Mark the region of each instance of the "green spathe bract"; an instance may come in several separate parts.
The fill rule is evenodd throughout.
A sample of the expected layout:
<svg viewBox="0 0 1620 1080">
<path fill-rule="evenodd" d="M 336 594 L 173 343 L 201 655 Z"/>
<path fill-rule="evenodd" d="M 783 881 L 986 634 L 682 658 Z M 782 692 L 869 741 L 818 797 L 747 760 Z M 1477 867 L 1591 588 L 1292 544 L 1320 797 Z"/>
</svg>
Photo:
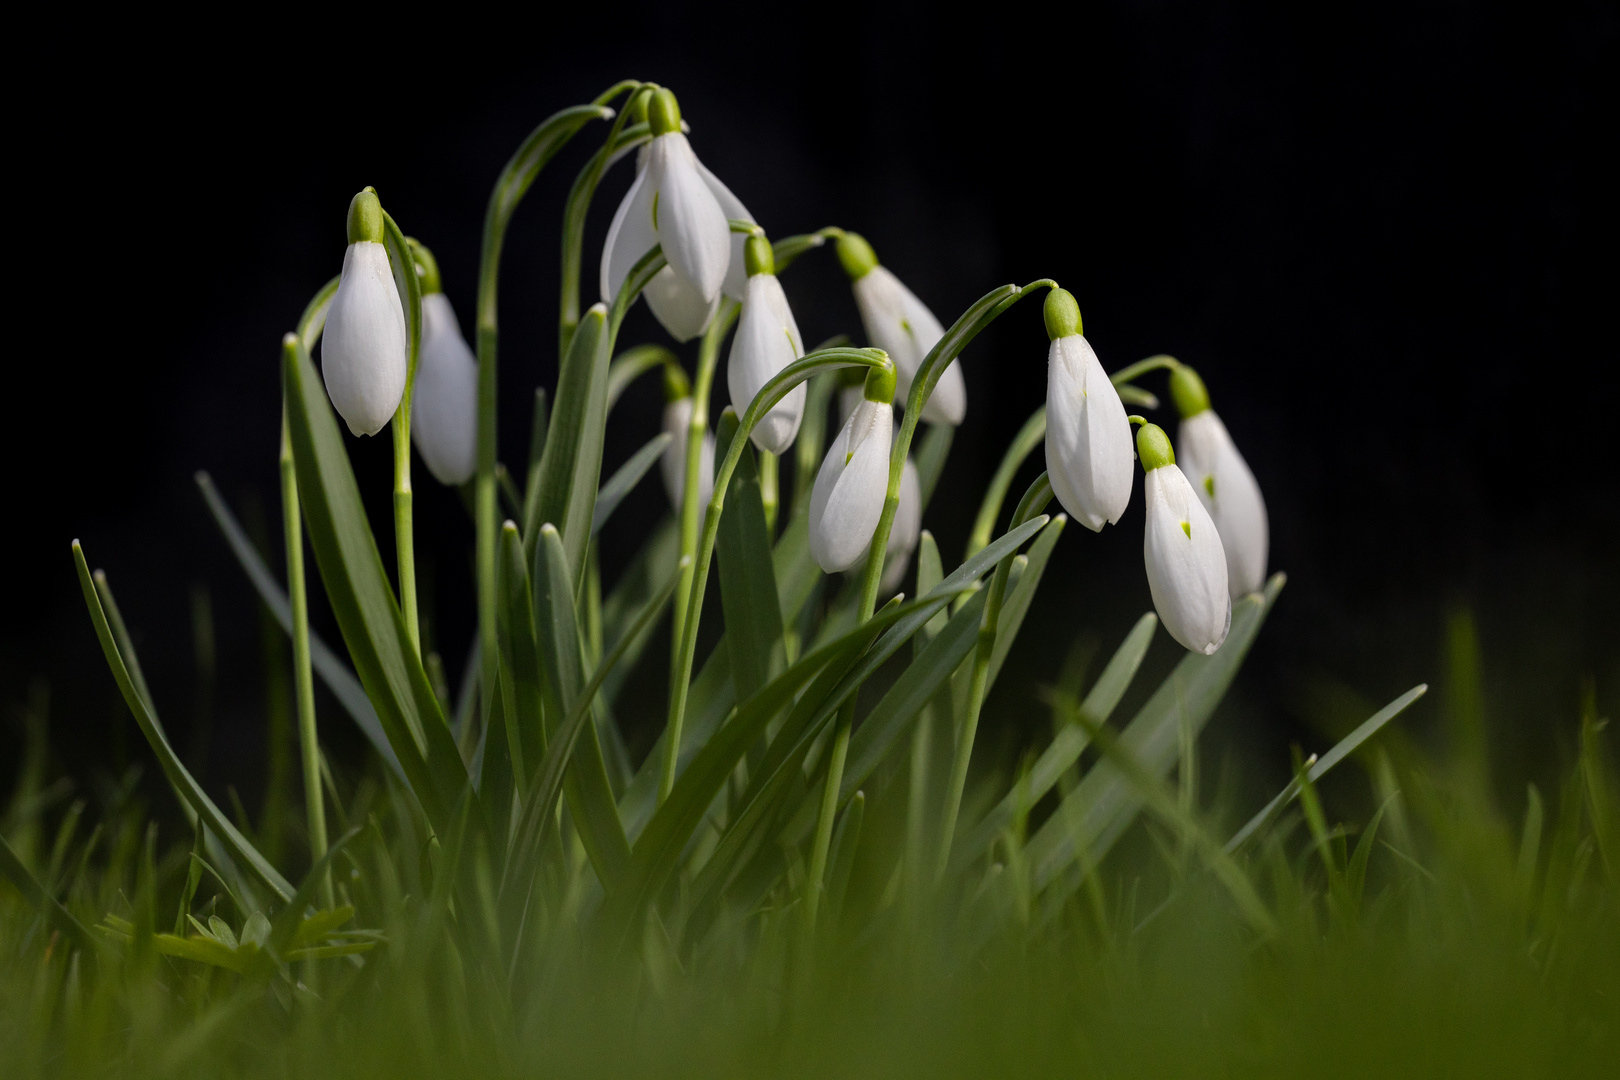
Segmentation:
<svg viewBox="0 0 1620 1080">
<path fill-rule="evenodd" d="M 175 752 L 108 581 L 72 549 L 91 627 L 126 708 L 177 806 L 176 830 L 151 824 L 133 778 L 100 784 L 94 812 L 47 776 L 44 709 L 28 707 L 29 748 L 0 835 L 0 1038 L 10 1075 L 591 1075 L 1294 1074 L 1305 1059 L 1363 1074 L 1588 1074 L 1613 1065 L 1620 994 L 1620 800 L 1595 702 L 1582 707 L 1574 767 L 1517 806 L 1497 805 L 1479 710 L 1454 717 L 1467 768 L 1442 767 L 1388 729 L 1422 701 L 1425 687 L 1358 709 L 1288 775 L 1286 747 L 1240 763 L 1239 775 L 1282 774 L 1270 786 L 1201 790 L 1198 739 L 1218 713 L 1281 592 L 1282 575 L 1235 603 L 1226 642 L 1211 655 L 1176 652 L 1151 613 L 1092 640 L 1090 612 L 1053 611 L 1042 590 L 1091 556 L 1093 538 L 1054 516 L 1046 473 L 1006 504 L 1047 423 L 1038 408 L 1002 454 L 957 566 L 923 532 L 914 595 L 879 596 L 906 458 L 915 456 L 923 509 L 950 469 L 951 427 L 916 428 L 941 375 L 988 325 L 1044 289 L 1043 326 L 1053 339 L 1081 333 L 1078 301 L 1048 279 L 986 291 L 917 364 L 898 424 L 870 554 L 842 584 L 813 561 L 808 505 L 842 368 L 885 410 L 897 387 L 892 358 L 834 338 L 783 368 L 750 401 L 720 413 L 711 494 L 698 498 L 715 365 L 738 308 L 722 302 L 689 373 L 661 342 L 615 347 L 627 311 L 666 263 L 658 247 L 642 255 L 612 303 L 578 309 L 586 214 L 609 159 L 682 123 L 672 92 L 633 80 L 541 124 L 507 164 L 490 199 L 478 285 L 479 471 L 472 488 L 479 626 L 466 667 L 436 655 L 416 613 L 407 392 L 396 421 L 392 566 L 386 558 L 311 354 L 336 286 L 322 287 L 281 347 L 284 584 L 205 477 L 198 482 L 240 565 L 293 647 L 270 673 L 296 689 L 305 787 L 266 805 L 305 806 L 302 822 L 223 811 L 219 794 Z M 594 118 L 614 121 L 582 164 L 564 210 L 557 384 L 536 394 L 528 457 L 496 470 L 497 294 L 506 225 L 541 168 Z M 413 363 L 422 292 L 442 287 L 431 253 L 405 236 L 369 188 L 351 204 L 349 236 L 386 245 L 407 314 Z M 768 243 L 756 226 L 736 222 L 751 272 L 781 274 L 831 240 L 852 279 L 878 266 L 869 243 L 834 226 Z M 693 403 L 683 432 L 641 432 L 620 461 L 604 437 L 615 404 L 657 368 L 666 399 Z M 621 555 L 602 556 L 640 482 L 673 445 L 686 502 Z M 789 483 L 749 436 L 776 402 L 808 383 Z M 1157 399 L 1129 381 L 1163 370 L 1183 416 L 1208 407 L 1195 372 L 1159 355 L 1111 376 L 1138 405 Z M 1459 616 L 1447 650 L 1452 700 L 1480 701 L 1477 637 Z M 1032 674 L 1027 645 L 1078 638 L 1062 670 Z M 1136 446 L 1147 470 L 1174 463 L 1165 433 L 1143 419 Z M 312 630 L 309 588 L 321 589 L 338 637 Z M 670 611 L 669 680 L 648 657 Z M 316 675 L 342 708 L 317 711 Z M 1374 795 L 1340 782 L 1359 767 Z"/>
</svg>

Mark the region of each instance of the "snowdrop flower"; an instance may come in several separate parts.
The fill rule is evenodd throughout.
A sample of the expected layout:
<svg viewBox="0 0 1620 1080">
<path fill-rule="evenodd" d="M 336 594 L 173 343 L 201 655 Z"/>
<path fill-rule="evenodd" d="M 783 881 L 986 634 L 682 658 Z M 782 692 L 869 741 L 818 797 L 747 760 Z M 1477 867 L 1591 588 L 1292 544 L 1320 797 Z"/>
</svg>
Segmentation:
<svg viewBox="0 0 1620 1080">
<path fill-rule="evenodd" d="M 451 304 L 442 291 L 438 267 L 430 251 L 419 245 L 412 245 L 422 283 L 422 341 L 413 393 L 411 433 L 417 449 L 433 476 L 447 486 L 458 486 L 471 478 L 476 470 L 478 369 L 474 354 L 464 339 Z"/>
<path fill-rule="evenodd" d="M 665 368 L 665 393 L 666 403 L 663 416 L 663 430 L 672 437 L 661 456 L 660 467 L 665 490 L 674 511 L 679 515 L 683 505 L 686 464 L 686 452 L 693 407 L 692 391 L 684 372 L 670 363 Z M 715 441 L 712 432 L 704 431 L 701 442 L 698 471 L 698 499 L 700 506 L 707 504 L 712 494 L 714 469 Z"/>
<path fill-rule="evenodd" d="M 601 299 L 611 305 L 632 267 L 655 246 L 660 246 L 668 264 L 644 290 L 650 307 L 676 340 L 687 341 L 701 333 L 718 308 L 733 258 L 733 243 L 727 218 L 728 210 L 709 182 L 714 179 L 699 163 L 680 127 L 679 107 L 672 92 L 660 88 L 648 103 L 648 121 L 653 136 L 636 178 L 614 216 L 604 248 L 600 272 Z M 727 189 L 725 201 L 731 210 L 746 212 Z"/>
<path fill-rule="evenodd" d="M 880 265 L 870 244 L 858 234 L 845 232 L 838 242 L 838 255 L 852 283 L 854 295 L 870 344 L 887 352 L 897 366 L 898 393 L 903 403 L 926 355 L 944 335 L 944 329 L 929 309 L 888 270 Z M 965 385 L 959 363 L 954 359 L 941 375 L 923 408 L 921 420 L 959 426 L 965 414 L 966 400 Z"/>
<path fill-rule="evenodd" d="M 809 542 L 812 555 L 820 567 L 829 574 L 852 567 L 868 549 L 886 499 L 893 424 L 894 367 L 869 370 L 863 400 L 831 443 L 813 486 L 809 511 Z"/>
<path fill-rule="evenodd" d="M 749 236 L 745 254 L 748 276 L 739 322 L 729 354 L 727 374 L 732 406 L 741 414 L 748 408 L 766 382 L 803 355 L 802 338 L 774 269 L 771 246 L 763 236 Z M 751 431 L 752 442 L 761 450 L 780 455 L 793 443 L 801 423 L 806 397 L 806 386 L 802 382 L 774 405 Z"/>
<path fill-rule="evenodd" d="M 1216 527 L 1177 465 L 1167 436 L 1157 425 L 1145 424 L 1137 434 L 1137 445 L 1145 474 L 1146 520 L 1144 547 L 1146 570 L 1154 605 L 1164 626 L 1176 641 L 1195 653 L 1212 654 L 1223 644 L 1231 624 L 1231 599 L 1228 593 L 1226 556 Z"/>
<path fill-rule="evenodd" d="M 374 435 L 389 422 L 401 402 L 407 378 L 407 337 L 404 314 L 384 243 L 383 212 L 375 192 L 369 187 L 352 199 L 348 215 L 348 240 L 339 287 L 330 307 L 322 337 L 322 367 L 324 383 L 334 406 L 354 435 Z"/>
<path fill-rule="evenodd" d="M 886 546 L 884 571 L 880 582 L 880 592 L 887 594 L 893 593 L 901 583 L 920 538 L 921 497 L 918 470 L 909 455 L 903 468 L 896 512 Z"/>
<path fill-rule="evenodd" d="M 1259 486 L 1221 420 L 1210 407 L 1207 391 L 1200 377 L 1190 368 L 1178 365 L 1171 374 L 1170 389 L 1182 418 L 1178 434 L 1178 457 L 1181 468 L 1217 527 L 1226 555 L 1229 586 L 1234 599 L 1259 590 L 1263 585 L 1267 564 L 1269 533 L 1267 512 Z"/>
<path fill-rule="evenodd" d="M 1079 308 L 1071 293 L 1053 288 L 1045 299 L 1044 314 L 1049 336 L 1046 453 L 1048 471 L 1054 494 L 1073 518 L 1095 532 L 1118 521 L 1129 504 L 1134 470 L 1130 425 L 1120 397 L 1083 335 Z"/>
</svg>

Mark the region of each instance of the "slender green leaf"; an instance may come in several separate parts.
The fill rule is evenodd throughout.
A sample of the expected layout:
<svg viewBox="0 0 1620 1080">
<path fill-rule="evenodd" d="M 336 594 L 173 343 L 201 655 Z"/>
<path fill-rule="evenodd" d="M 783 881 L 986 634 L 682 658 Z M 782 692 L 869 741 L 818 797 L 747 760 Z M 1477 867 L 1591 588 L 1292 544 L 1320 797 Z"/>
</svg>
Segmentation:
<svg viewBox="0 0 1620 1080">
<path fill-rule="evenodd" d="M 523 546 L 514 522 L 503 525 L 498 573 L 500 604 L 498 611 L 501 689 L 513 775 L 520 794 L 526 793 L 531 775 L 541 759 L 546 744 L 542 718 L 543 682 L 536 636 L 532 591 L 524 561 Z"/>
<path fill-rule="evenodd" d="M 920 495 L 920 511 L 926 511 L 942 474 L 953 441 L 956 428 L 948 424 L 934 424 L 929 426 L 917 450 L 912 456 L 918 471 Z"/>
<path fill-rule="evenodd" d="M 1211 716 L 1237 671 L 1283 583 L 1284 576 L 1278 573 L 1268 582 L 1263 594 L 1252 595 L 1234 603 L 1230 632 L 1223 646 L 1214 655 L 1187 654 L 1117 739 L 1123 751 L 1152 778 L 1166 775 L 1178 756 L 1183 723 L 1196 735 Z M 1103 760 L 1087 774 L 1030 841 L 1026 849 L 1033 886 L 1039 891 L 1055 884 L 1065 890 L 1079 886 L 1086 868 L 1096 865 L 1144 804 L 1141 791 L 1113 760 Z"/>
<path fill-rule="evenodd" d="M 175 753 L 156 714 L 137 690 L 106 617 L 97 589 L 79 543 L 76 539 L 72 546 L 84 598 L 106 660 L 117 684 L 138 724 L 172 785 L 191 806 L 213 834 L 221 839 L 235 859 L 246 866 L 282 900 L 291 900 L 294 888 L 258 851 L 206 794 Z"/>
<path fill-rule="evenodd" d="M 62 931 L 75 940 L 79 947 L 91 952 L 95 951 L 99 943 L 86 927 L 41 884 L 19 857 L 4 836 L 0 834 L 0 874 L 10 881 L 22 896 L 40 910 Z"/>
<path fill-rule="evenodd" d="M 531 563 L 535 560 L 539 527 L 546 522 L 555 526 L 563 542 L 569 580 L 576 583 L 583 580 L 586 549 L 590 537 L 602 461 L 610 339 L 606 328 L 606 310 L 597 304 L 584 314 L 560 363 L 556 399 L 539 468 L 538 493 L 531 518 L 524 522 L 523 535 Z"/>
<path fill-rule="evenodd" d="M 622 641 L 635 619 L 678 560 L 678 526 L 672 517 L 666 516 L 660 521 L 634 556 L 603 603 L 601 617 L 604 648 L 610 652 Z M 623 660 L 609 673 L 603 685 L 602 698 L 609 703 L 616 702 L 621 687 L 633 670 L 651 635 L 651 626 L 628 644 Z"/>
<path fill-rule="evenodd" d="M 637 378 L 668 363 L 679 364 L 679 358 L 669 349 L 661 345 L 645 344 L 628 349 L 614 358 L 610 364 L 606 396 L 606 408 L 610 413 L 621 395 Z"/>
<path fill-rule="evenodd" d="M 324 386 L 302 346 L 295 341 L 284 350 L 283 377 L 290 438 L 306 526 L 331 606 L 356 670 L 413 791 L 437 828 L 448 822 L 448 811 L 467 784 L 466 772 L 428 678 L 418 658 L 386 574 Z"/>
<path fill-rule="evenodd" d="M 583 682 L 579 631 L 575 613 L 573 584 L 568 570 L 569 558 L 556 528 L 548 522 L 540 527 L 535 550 L 534 603 L 535 623 L 542 665 L 548 741 L 557 737 L 558 730 L 579 700 Z M 585 846 L 601 882 L 611 891 L 622 875 L 631 852 L 618 814 L 594 723 L 585 725 L 570 761 L 563 787 Z M 588 314 L 575 340 L 586 335 L 591 320 Z"/>
<path fill-rule="evenodd" d="M 842 909 L 852 874 L 861 835 L 866 800 L 863 792 L 857 791 L 849 801 L 849 805 L 840 818 L 832 840 L 832 853 L 827 883 L 827 915 L 830 921 L 836 921 Z"/>
<path fill-rule="evenodd" d="M 288 597 L 217 490 L 208 473 L 199 470 L 195 479 L 207 505 L 235 557 L 264 604 L 283 631 L 290 635 L 292 631 L 291 612 Z M 383 759 L 401 780 L 407 779 L 360 681 L 330 647 L 311 629 L 310 640 L 312 667 Z"/>
<path fill-rule="evenodd" d="M 1027 420 L 1008 447 L 986 491 L 968 541 L 967 550 L 970 555 L 987 543 L 998 518 L 1008 490 L 1019 468 L 1037 446 L 1041 445 L 1046 429 L 1046 408 L 1043 403 Z"/>
<path fill-rule="evenodd" d="M 669 433 L 659 433 L 642 447 L 603 484 L 597 496 L 593 513 L 591 536 L 597 535 L 623 500 L 659 459 L 671 439 Z"/>
<path fill-rule="evenodd" d="M 749 700 L 771 677 L 772 652 L 779 647 L 783 626 L 772 560 L 770 534 L 765 519 L 759 478 L 752 446 L 745 446 L 728 488 L 717 535 L 716 551 L 731 675 L 737 701 Z M 738 431 L 737 414 L 729 406 L 722 415 L 717 436 L 716 457 L 724 457 Z"/>
</svg>

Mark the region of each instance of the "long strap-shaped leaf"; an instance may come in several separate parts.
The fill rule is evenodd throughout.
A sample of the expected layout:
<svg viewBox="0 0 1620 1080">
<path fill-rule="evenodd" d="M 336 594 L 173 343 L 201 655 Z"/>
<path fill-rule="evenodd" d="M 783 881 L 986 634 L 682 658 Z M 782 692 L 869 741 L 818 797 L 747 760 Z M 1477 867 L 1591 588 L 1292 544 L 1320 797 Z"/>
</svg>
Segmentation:
<svg viewBox="0 0 1620 1080">
<path fill-rule="evenodd" d="M 563 541 L 570 581 L 581 582 L 599 482 L 605 429 L 607 380 L 611 342 L 607 327 L 607 311 L 596 304 L 584 314 L 561 361 L 556 394 L 540 466 L 536 474 L 537 491 L 531 520 L 524 522 L 525 547 L 533 564 L 540 525 L 548 522 L 556 527 Z"/>
<path fill-rule="evenodd" d="M 747 700 L 766 684 L 770 676 L 772 652 L 781 640 L 783 627 L 774 572 L 769 531 L 765 519 L 758 471 L 752 447 L 744 447 L 725 497 L 725 510 L 719 524 L 716 547 L 730 670 L 737 700 Z M 730 406 L 723 412 L 718 432 L 716 455 L 723 458 L 739 430 L 736 413 Z"/>
<path fill-rule="evenodd" d="M 306 526 L 332 609 L 357 673 L 412 788 L 436 828 L 443 829 L 468 777 L 435 695 L 415 651 L 385 571 L 333 413 L 322 384 L 299 338 L 289 334 L 283 349 L 283 379 L 290 438 Z"/>
<path fill-rule="evenodd" d="M 149 708 L 145 696 L 137 690 L 109 624 L 79 542 L 75 540 L 72 545 L 82 591 L 102 650 L 116 682 L 139 726 L 170 781 L 214 833 L 221 838 L 233 856 L 283 901 L 289 901 L 295 894 L 294 888 L 214 804 L 175 753 L 157 716 Z"/>
<path fill-rule="evenodd" d="M 557 529 L 548 523 L 540 527 L 535 553 L 534 606 L 536 632 L 542 666 L 548 741 L 556 738 L 560 727 L 581 698 L 583 680 L 573 581 L 568 572 L 568 557 Z M 563 787 L 588 854 L 604 887 L 611 891 L 623 873 L 631 853 L 616 807 L 594 724 L 587 724 L 580 734 Z M 575 340 L 586 333 L 587 318 Z"/>
<path fill-rule="evenodd" d="M 597 494 L 592 516 L 591 533 L 593 537 L 599 533 L 618 506 L 642 479 L 653 465 L 658 461 L 671 439 L 669 433 L 659 433 L 646 443 L 601 486 Z"/>
<path fill-rule="evenodd" d="M 11 881 L 15 888 L 63 931 L 73 938 L 78 946 L 88 952 L 95 952 L 99 943 L 86 927 L 39 882 L 2 835 L 0 835 L 0 875 Z"/>
<path fill-rule="evenodd" d="M 1032 804 L 1044 796 L 1076 761 L 1091 740 L 1085 726 L 1076 723 L 1065 726 L 1054 738 L 1029 771 L 1026 792 L 1011 791 L 975 826 L 955 844 L 952 864 L 959 870 L 964 862 L 982 855 L 1013 821 L 1021 798 Z M 1079 707 L 1081 713 L 1096 725 L 1106 722 L 1129 686 L 1150 644 L 1158 622 L 1156 614 L 1148 613 L 1141 617 L 1111 659 Z"/>
<path fill-rule="evenodd" d="M 1119 745 L 1152 776 L 1163 777 L 1178 757 L 1182 724 L 1186 724 L 1195 735 L 1208 720 L 1238 670 L 1285 578 L 1278 573 L 1267 583 L 1264 593 L 1251 595 L 1234 604 L 1230 631 L 1224 645 L 1213 655 L 1187 654 L 1118 738 Z M 1078 862 L 1079 873 L 1069 873 L 1060 885 L 1064 891 L 1079 885 L 1086 868 L 1096 864 L 1142 807 L 1142 795 L 1114 761 L 1105 760 L 1093 768 L 1035 835 L 1026 848 L 1033 886 L 1039 891 L 1053 885 Z"/>
<path fill-rule="evenodd" d="M 526 794 L 530 777 L 544 754 L 545 742 L 542 715 L 544 684 L 538 648 L 532 588 L 525 564 L 522 543 L 515 523 L 508 521 L 503 525 L 498 579 L 501 601 L 498 626 L 501 689 L 507 740 L 519 796 Z"/>
<path fill-rule="evenodd" d="M 285 633 L 292 633 L 291 610 L 287 594 L 281 587 L 224 501 L 207 472 L 198 471 L 195 480 L 214 519 L 224 535 L 228 545 L 262 601 Z M 338 656 L 311 630 L 310 637 L 312 667 L 382 758 L 402 781 L 406 777 L 361 683 Z"/>
</svg>

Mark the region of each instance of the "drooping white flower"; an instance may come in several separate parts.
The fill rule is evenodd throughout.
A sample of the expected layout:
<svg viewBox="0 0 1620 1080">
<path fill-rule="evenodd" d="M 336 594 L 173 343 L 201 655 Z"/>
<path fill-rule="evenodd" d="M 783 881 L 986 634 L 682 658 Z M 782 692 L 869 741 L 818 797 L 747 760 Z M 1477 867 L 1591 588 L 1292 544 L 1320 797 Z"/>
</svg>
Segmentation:
<svg viewBox="0 0 1620 1080">
<path fill-rule="evenodd" d="M 907 401 L 911 385 L 928 353 L 944 335 L 944 329 L 929 309 L 887 269 L 879 265 L 870 244 L 857 234 L 845 233 L 838 242 L 838 253 L 848 276 L 867 336 L 872 345 L 887 352 L 897 367 L 897 392 L 902 402 Z M 922 421 L 959 425 L 965 416 L 966 392 L 959 361 L 953 360 L 940 376 L 922 410 Z"/>
<path fill-rule="evenodd" d="M 686 341 L 702 332 L 717 308 L 732 260 L 733 246 L 726 210 L 680 128 L 679 110 L 672 93 L 660 89 L 647 108 L 652 138 L 634 182 L 615 213 L 603 252 L 599 283 L 603 301 L 611 304 L 633 266 L 656 245 L 661 247 L 668 264 L 646 291 L 650 308 L 675 338 Z M 728 201 L 742 208 L 729 191 L 724 191 Z"/>
<path fill-rule="evenodd" d="M 1226 557 L 1230 592 L 1234 599 L 1259 590 L 1265 581 L 1269 543 L 1268 515 L 1259 485 L 1221 420 L 1211 408 L 1201 379 L 1192 369 L 1181 365 L 1172 372 L 1171 392 L 1183 417 L 1178 432 L 1177 462 L 1213 520 L 1221 538 Z"/>
<path fill-rule="evenodd" d="M 435 291 L 422 296 L 423 335 L 413 393 L 411 432 L 418 451 L 436 479 L 451 487 L 470 480 L 476 469 L 478 368 L 475 356 L 462 335 L 452 306 L 444 293 Z"/>
<path fill-rule="evenodd" d="M 1207 655 L 1215 652 L 1225 640 L 1231 623 L 1231 598 L 1228 591 L 1226 557 L 1217 528 L 1176 463 L 1167 436 L 1155 425 L 1148 424 L 1138 434 L 1138 448 L 1145 472 L 1146 523 L 1144 537 L 1144 557 L 1151 595 L 1161 621 L 1172 637 L 1189 650 Z"/>
<path fill-rule="evenodd" d="M 887 385 L 889 400 L 874 401 L 871 379 L 868 394 L 832 440 L 813 486 L 809 511 L 809 542 L 812 555 L 823 570 L 830 573 L 848 569 L 866 552 L 880 517 L 887 492 L 890 451 L 893 431 L 892 380 Z"/>
<path fill-rule="evenodd" d="M 883 574 L 880 583 L 880 592 L 886 594 L 893 593 L 904 578 L 911 557 L 920 539 L 921 507 L 920 478 L 913 460 L 908 456 L 903 468 L 896 512 L 886 546 Z"/>
<path fill-rule="evenodd" d="M 687 443 L 694 399 L 688 395 L 667 401 L 663 415 L 663 430 L 672 437 L 662 455 L 660 462 L 661 475 L 666 493 L 675 512 L 679 514 L 683 507 Z M 713 491 L 715 440 L 712 433 L 705 431 L 702 436 L 698 468 L 698 498 L 700 506 L 708 503 Z"/>
<path fill-rule="evenodd" d="M 746 261 L 749 272 L 739 322 L 729 353 L 727 375 L 732 404 L 739 414 L 744 413 L 766 382 L 803 355 L 802 339 L 778 278 L 774 275 L 770 243 L 761 236 L 748 237 Z M 802 382 L 775 404 L 752 430 L 751 439 L 758 449 L 780 455 L 792 444 L 798 432 L 806 399 L 806 386 Z"/>
<path fill-rule="evenodd" d="M 371 435 L 381 430 L 393 416 L 403 396 L 407 375 L 407 336 L 403 308 L 393 277 L 383 239 L 382 209 L 375 193 L 368 189 L 355 197 L 349 211 L 349 244 L 346 250 L 340 282 L 328 313 L 322 337 L 322 372 L 326 388 L 335 408 L 355 435 Z"/>
<path fill-rule="evenodd" d="M 1080 313 L 1071 293 L 1053 288 L 1045 302 L 1046 323 L 1049 335 L 1046 452 L 1048 473 L 1054 494 L 1073 518 L 1096 533 L 1106 524 L 1116 523 L 1129 505 L 1134 469 L 1130 423 L 1119 395 L 1081 331 Z"/>
</svg>

